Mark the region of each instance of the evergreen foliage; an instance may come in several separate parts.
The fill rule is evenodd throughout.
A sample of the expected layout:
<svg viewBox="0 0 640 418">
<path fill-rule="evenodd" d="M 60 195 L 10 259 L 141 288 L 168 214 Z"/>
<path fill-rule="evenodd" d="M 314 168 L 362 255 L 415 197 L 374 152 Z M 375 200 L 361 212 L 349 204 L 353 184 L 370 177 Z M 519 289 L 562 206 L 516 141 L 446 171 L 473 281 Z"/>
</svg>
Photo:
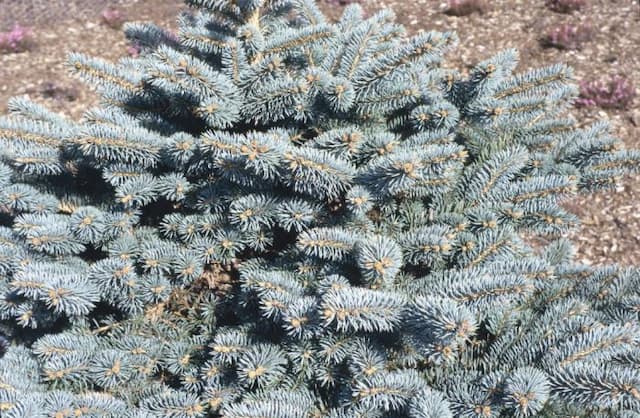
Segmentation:
<svg viewBox="0 0 640 418">
<path fill-rule="evenodd" d="M 112 63 L 74 53 L 69 59 L 71 69 L 99 90 L 103 102 L 76 123 L 21 97 L 10 101 L 11 116 L 0 118 L 0 351 L 0 411 L 3 418 L 86 417 L 140 418 L 249 417 L 559 417 L 640 417 L 640 270 L 616 266 L 592 267 L 575 263 L 571 244 L 560 236 L 578 223 L 559 203 L 568 196 L 612 187 L 621 175 L 638 167 L 640 152 L 622 149 L 603 122 L 582 128 L 565 111 L 577 94 L 570 69 L 560 64 L 515 75 L 517 52 L 505 50 L 463 74 L 444 65 L 442 56 L 458 42 L 454 33 L 422 32 L 409 37 L 387 9 L 366 18 L 358 4 L 348 5 L 338 22 L 330 22 L 311 0 L 187 0 L 191 11 L 180 16 L 178 38 L 152 24 L 126 24 L 125 34 L 141 46 L 141 56 Z M 550 244 L 536 251 L 521 237 L 523 233 L 547 236 Z"/>
</svg>

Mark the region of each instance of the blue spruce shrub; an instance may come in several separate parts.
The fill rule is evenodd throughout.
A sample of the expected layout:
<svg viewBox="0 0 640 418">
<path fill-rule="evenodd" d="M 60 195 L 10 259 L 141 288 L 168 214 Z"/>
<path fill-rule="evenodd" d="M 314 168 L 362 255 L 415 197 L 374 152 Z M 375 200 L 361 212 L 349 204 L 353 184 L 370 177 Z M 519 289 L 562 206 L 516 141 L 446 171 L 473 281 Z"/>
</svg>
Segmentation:
<svg viewBox="0 0 640 418">
<path fill-rule="evenodd" d="M 568 196 L 612 187 L 623 174 L 639 166 L 640 152 L 623 150 L 603 122 L 582 128 L 565 111 L 577 94 L 569 68 L 559 64 L 514 75 L 517 53 L 510 49 L 479 63 L 466 76 L 442 65 L 443 56 L 458 42 L 454 33 L 423 32 L 409 37 L 387 9 L 365 18 L 359 5 L 348 5 L 339 21 L 330 23 L 311 0 L 187 0 L 192 10 L 180 16 L 178 37 L 153 24 L 127 24 L 125 34 L 143 48 L 140 56 L 113 63 L 75 53 L 68 57 L 72 70 L 98 88 L 103 102 L 76 122 L 20 97 L 10 101 L 11 116 L 0 118 L 0 358 L 0 413 L 3 418 L 111 417 L 115 418 L 274 417 L 624 417 L 640 417 L 640 272 L 634 268 L 584 266 L 574 262 L 572 245 L 560 236 L 578 223 L 559 203 Z M 548 236 L 550 244 L 536 251 L 520 238 L 523 233 Z"/>
</svg>

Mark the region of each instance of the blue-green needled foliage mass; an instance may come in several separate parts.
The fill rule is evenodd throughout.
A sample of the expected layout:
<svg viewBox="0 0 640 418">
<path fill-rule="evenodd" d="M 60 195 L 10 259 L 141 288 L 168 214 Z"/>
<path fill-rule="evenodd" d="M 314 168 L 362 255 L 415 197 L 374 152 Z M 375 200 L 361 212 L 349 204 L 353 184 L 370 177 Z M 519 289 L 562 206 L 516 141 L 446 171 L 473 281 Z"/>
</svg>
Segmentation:
<svg viewBox="0 0 640 418">
<path fill-rule="evenodd" d="M 100 91 L 101 103 L 75 122 L 22 97 L 10 101 L 10 114 L 0 118 L 0 413 L 3 418 L 215 418 L 363 418 L 640 417 L 640 270 L 616 266 L 592 267 L 575 262 L 572 244 L 561 237 L 579 223 L 560 203 L 572 195 L 614 187 L 622 175 L 639 167 L 640 151 L 624 150 L 603 122 L 585 127 L 567 113 L 576 95 L 571 70 L 560 64 L 516 74 L 517 52 L 507 49 L 461 73 L 444 62 L 459 40 L 454 33 L 422 32 L 410 36 L 387 9 L 367 16 L 359 5 L 349 5 L 337 22 L 327 19 L 312 0 L 188 0 L 176 35 L 150 23 L 127 24 L 125 35 L 142 48 L 141 56 L 112 63 L 75 53 L 69 56 L 69 69 Z M 527 237 L 544 236 L 547 244 L 533 249 Z"/>
</svg>

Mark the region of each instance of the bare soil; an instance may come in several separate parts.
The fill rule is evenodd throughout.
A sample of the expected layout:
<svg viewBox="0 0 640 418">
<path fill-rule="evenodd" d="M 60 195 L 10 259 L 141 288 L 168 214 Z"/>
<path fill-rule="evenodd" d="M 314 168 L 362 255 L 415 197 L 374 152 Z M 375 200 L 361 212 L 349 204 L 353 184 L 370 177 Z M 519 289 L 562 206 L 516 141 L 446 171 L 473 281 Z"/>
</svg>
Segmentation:
<svg viewBox="0 0 640 418">
<path fill-rule="evenodd" d="M 385 7 L 391 8 L 411 34 L 421 30 L 456 31 L 461 39 L 458 48 L 448 56 L 449 64 L 465 70 L 505 48 L 517 48 L 520 52 L 520 71 L 561 62 L 573 66 L 576 80 L 620 74 L 630 77 L 640 91 L 640 0 L 590 0 L 586 9 L 570 14 L 554 13 L 546 8 L 543 0 L 486 0 L 486 9 L 481 13 L 458 17 L 445 14 L 447 0 L 362 0 L 361 4 L 369 14 Z M 59 112 L 77 118 L 88 108 L 97 104 L 97 98 L 90 88 L 67 74 L 66 57 L 68 52 L 76 51 L 114 61 L 127 53 L 127 44 L 121 31 L 109 28 L 100 22 L 100 12 L 107 5 L 117 5 L 131 20 L 152 21 L 166 27 L 175 28 L 175 17 L 184 6 L 179 0 L 137 0 L 121 1 L 93 0 L 0 0 L 0 30 L 7 30 L 15 20 L 24 25 L 33 26 L 37 44 L 32 50 L 21 53 L 0 55 L 0 113 L 5 113 L 7 100 L 13 96 L 25 94 Z M 578 260 L 595 265 L 617 263 L 623 265 L 640 265 L 640 174 L 626 177 L 616 190 L 572 199 L 564 205 L 581 218 L 582 227 L 568 236 L 576 243 Z M 585 124 L 598 120 L 609 120 L 614 134 L 623 140 L 627 147 L 640 148 L 640 97 L 637 97 L 628 110 L 589 108 L 574 109 L 573 114 Z M 589 23 L 593 29 L 593 37 L 578 50 L 561 50 L 541 47 L 540 40 L 544 33 L 561 23 Z M 344 6 L 325 3 L 320 5 L 332 18 L 339 16 Z"/>
</svg>

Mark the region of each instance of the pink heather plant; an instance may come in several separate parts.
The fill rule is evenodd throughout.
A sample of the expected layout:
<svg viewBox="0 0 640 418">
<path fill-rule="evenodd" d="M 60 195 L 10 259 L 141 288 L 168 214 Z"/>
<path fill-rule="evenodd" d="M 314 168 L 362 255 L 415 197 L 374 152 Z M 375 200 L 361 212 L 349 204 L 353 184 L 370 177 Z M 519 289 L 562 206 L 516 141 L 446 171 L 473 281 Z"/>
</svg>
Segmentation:
<svg viewBox="0 0 640 418">
<path fill-rule="evenodd" d="M 134 43 L 128 46 L 126 50 L 128 54 L 132 57 L 138 57 L 142 49 L 139 43 L 135 42 Z"/>
<path fill-rule="evenodd" d="M 586 0 L 547 0 L 546 5 L 549 9 L 555 12 L 562 13 L 571 13 L 579 10 L 586 5 Z"/>
<path fill-rule="evenodd" d="M 542 40 L 543 46 L 554 47 L 560 49 L 580 49 L 583 43 L 591 39 L 592 34 L 591 25 L 587 24 L 576 25 L 570 24 L 563 24 L 550 30 Z"/>
<path fill-rule="evenodd" d="M 0 52 L 7 53 L 14 53 L 26 51 L 33 46 L 33 33 L 31 29 L 27 27 L 15 24 L 12 30 L 7 32 L 0 32 Z"/>
<path fill-rule="evenodd" d="M 125 15 L 121 10 L 114 8 L 109 7 L 103 10 L 101 14 L 102 22 L 108 26 L 114 29 L 119 29 L 127 19 Z"/>
<path fill-rule="evenodd" d="M 447 9 L 445 11 L 446 14 L 456 16 L 466 16 L 471 14 L 475 12 L 482 14 L 485 10 L 486 5 L 484 0 L 449 0 Z"/>
<path fill-rule="evenodd" d="M 636 90 L 630 79 L 620 75 L 616 75 L 607 80 L 580 81 L 580 92 L 579 97 L 574 104 L 579 107 L 590 106 L 597 106 L 610 109 L 616 108 L 619 109 L 627 109 L 631 104 L 636 94 Z"/>
</svg>

